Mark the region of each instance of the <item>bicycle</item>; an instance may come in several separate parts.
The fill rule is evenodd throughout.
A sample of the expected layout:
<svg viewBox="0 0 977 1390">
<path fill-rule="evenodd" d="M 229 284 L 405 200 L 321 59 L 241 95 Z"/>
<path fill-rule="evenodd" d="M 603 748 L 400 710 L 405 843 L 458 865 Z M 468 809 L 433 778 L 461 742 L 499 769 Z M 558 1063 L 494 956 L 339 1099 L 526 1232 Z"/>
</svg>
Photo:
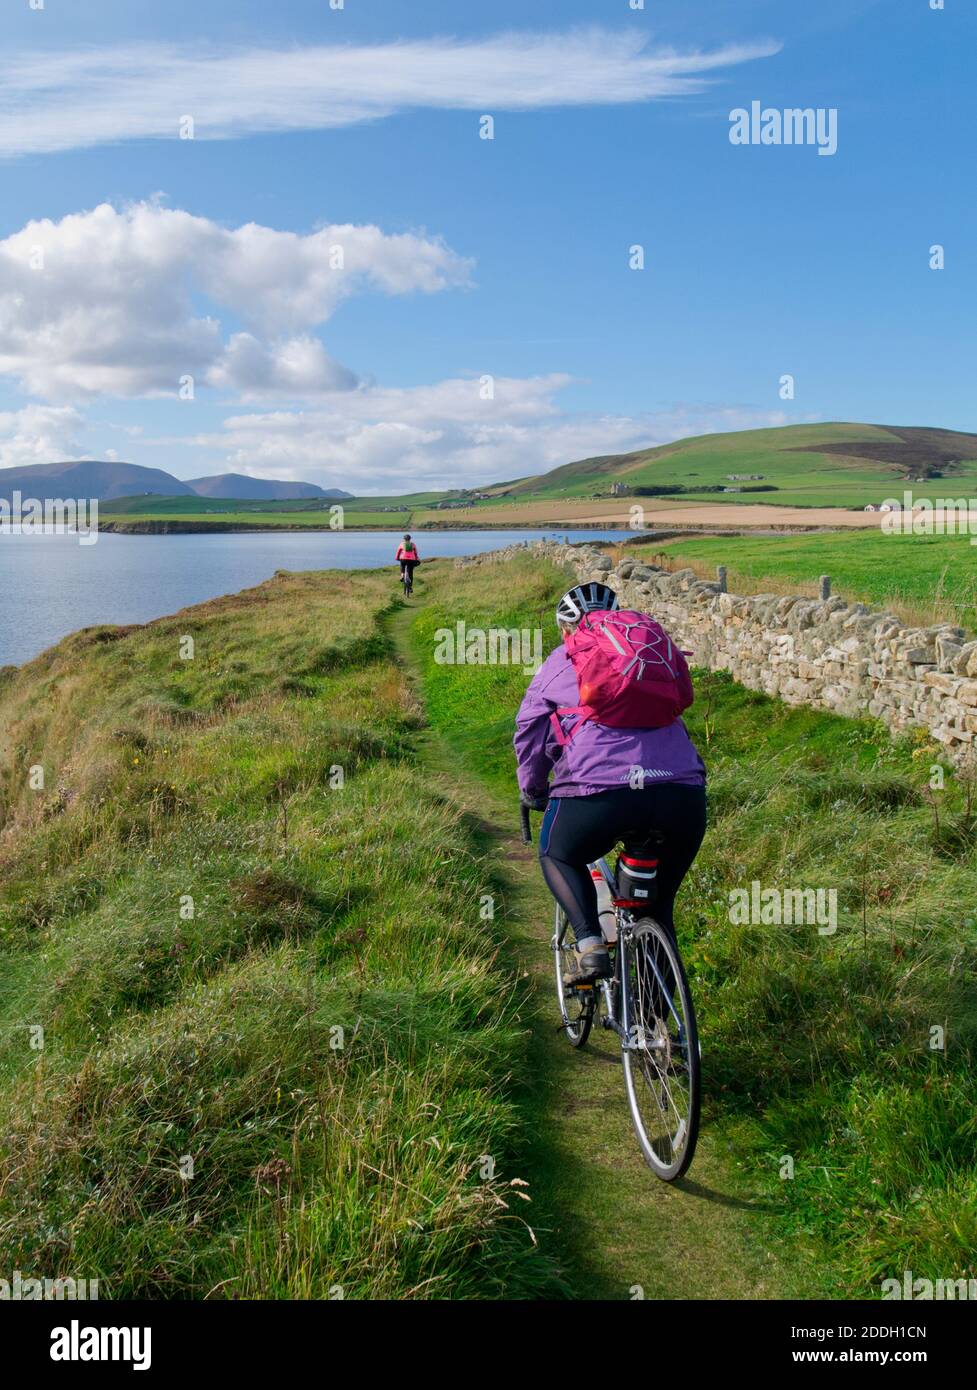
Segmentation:
<svg viewBox="0 0 977 1390">
<path fill-rule="evenodd" d="M 403 593 L 405 598 L 411 597 L 413 590 L 413 576 L 411 567 L 405 567 L 401 575 L 401 582 L 403 586 Z"/>
<path fill-rule="evenodd" d="M 603 857 L 590 867 L 592 875 L 607 884 L 614 913 L 614 929 L 604 932 L 612 962 L 612 977 L 587 984 L 565 985 L 564 974 L 575 949 L 564 910 L 556 905 L 552 946 L 561 1030 L 575 1049 L 585 1046 L 595 1021 L 619 1035 L 629 1111 L 644 1159 L 659 1179 L 671 1182 L 683 1176 L 692 1161 L 698 1137 L 701 1097 L 699 1040 L 692 998 L 681 957 L 669 934 L 647 911 L 647 906 L 618 896 L 616 875 Z M 532 843 L 528 809 L 521 807 L 523 842 Z"/>
</svg>

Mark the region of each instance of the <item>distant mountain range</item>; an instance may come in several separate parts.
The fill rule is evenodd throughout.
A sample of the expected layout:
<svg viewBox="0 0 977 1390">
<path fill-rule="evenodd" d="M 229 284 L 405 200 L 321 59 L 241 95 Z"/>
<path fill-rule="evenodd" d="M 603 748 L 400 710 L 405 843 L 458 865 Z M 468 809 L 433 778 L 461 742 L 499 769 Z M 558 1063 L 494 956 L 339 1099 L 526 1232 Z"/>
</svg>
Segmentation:
<svg viewBox="0 0 977 1390">
<path fill-rule="evenodd" d="M 186 487 L 201 496 L 230 499 L 280 500 L 306 499 L 319 497 L 346 499 L 353 495 L 338 489 L 323 489 L 314 484 L 307 483 L 259 479 L 235 473 L 228 473 L 188 480 Z"/>
<path fill-rule="evenodd" d="M 182 482 L 164 470 L 122 462 L 86 460 L 0 469 L 0 497 L 10 502 L 14 491 L 19 491 L 23 499 L 56 497 L 105 501 L 141 495 L 277 500 L 350 498 L 353 494 L 337 489 L 323 489 L 312 483 L 259 479 L 235 473 L 220 474 Z"/>
<path fill-rule="evenodd" d="M 561 465 L 547 472 L 472 489 L 436 491 L 404 498 L 407 506 L 466 509 L 496 500 L 521 503 L 614 496 L 677 496 L 707 500 L 730 494 L 758 494 L 749 500 L 805 505 L 861 507 L 878 502 L 905 484 L 927 485 L 944 477 L 960 496 L 962 487 L 977 493 L 977 434 L 930 427 L 891 426 L 850 422 L 826 422 L 695 436 L 624 454 L 591 457 Z M 226 473 L 182 481 L 163 470 L 122 462 L 89 460 L 0 469 L 0 500 L 19 490 L 23 498 L 95 498 L 104 503 L 151 497 L 210 499 L 213 512 L 229 501 L 349 500 L 356 496 L 340 489 Z M 112 510 L 133 511 L 127 504 Z"/>
</svg>

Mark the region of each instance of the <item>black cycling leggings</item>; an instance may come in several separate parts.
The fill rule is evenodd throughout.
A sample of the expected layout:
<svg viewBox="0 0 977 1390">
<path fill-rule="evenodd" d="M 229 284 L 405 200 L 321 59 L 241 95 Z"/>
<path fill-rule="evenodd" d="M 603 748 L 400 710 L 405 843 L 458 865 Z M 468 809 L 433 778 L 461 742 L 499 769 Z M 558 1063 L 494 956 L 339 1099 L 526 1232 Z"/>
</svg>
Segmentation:
<svg viewBox="0 0 977 1390">
<path fill-rule="evenodd" d="M 566 913 L 578 943 L 589 937 L 600 936 L 596 889 L 587 865 L 608 854 L 622 840 L 627 853 L 646 858 L 651 842 L 660 839 L 661 847 L 652 857 L 659 857 L 657 900 L 653 916 L 674 935 L 673 910 L 675 896 L 700 847 L 706 828 L 706 795 L 704 787 L 666 781 L 639 789 L 616 788 L 583 797 L 551 798 L 540 829 L 539 858 L 547 886 Z"/>
</svg>

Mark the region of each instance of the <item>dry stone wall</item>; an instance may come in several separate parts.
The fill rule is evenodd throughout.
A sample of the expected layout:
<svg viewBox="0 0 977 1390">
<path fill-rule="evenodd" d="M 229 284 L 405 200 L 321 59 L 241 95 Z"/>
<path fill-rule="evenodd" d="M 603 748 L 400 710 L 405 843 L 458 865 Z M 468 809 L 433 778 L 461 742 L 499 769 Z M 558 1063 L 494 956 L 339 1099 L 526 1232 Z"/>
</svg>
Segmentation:
<svg viewBox="0 0 977 1390">
<path fill-rule="evenodd" d="M 652 612 L 684 649 L 692 651 L 691 664 L 729 672 L 741 683 L 792 704 L 806 704 L 850 717 L 877 716 L 894 732 L 925 727 L 957 762 L 967 756 L 977 733 L 977 641 L 966 641 L 963 629 L 947 624 L 924 628 L 908 627 L 892 614 L 834 596 L 823 600 L 770 594 L 743 596 L 723 591 L 719 583 L 706 581 L 689 569 L 671 573 L 629 557 L 615 564 L 596 546 L 572 546 L 539 541 L 528 548 L 558 563 L 579 580 L 603 579 L 619 593 L 622 605 Z M 496 554 L 500 557 L 526 550 L 525 544 Z"/>
</svg>

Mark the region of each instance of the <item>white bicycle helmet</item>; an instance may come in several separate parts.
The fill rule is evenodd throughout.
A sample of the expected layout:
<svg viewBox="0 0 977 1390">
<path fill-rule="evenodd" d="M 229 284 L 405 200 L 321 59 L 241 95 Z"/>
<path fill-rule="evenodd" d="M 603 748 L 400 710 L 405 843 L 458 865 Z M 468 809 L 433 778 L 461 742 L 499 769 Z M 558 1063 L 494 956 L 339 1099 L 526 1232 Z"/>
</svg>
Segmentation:
<svg viewBox="0 0 977 1390">
<path fill-rule="evenodd" d="M 608 586 L 596 581 L 575 586 L 565 593 L 559 601 L 556 610 L 556 620 L 558 625 L 570 626 L 577 623 L 586 613 L 597 610 L 611 611 L 619 607 L 617 594 Z"/>
</svg>

